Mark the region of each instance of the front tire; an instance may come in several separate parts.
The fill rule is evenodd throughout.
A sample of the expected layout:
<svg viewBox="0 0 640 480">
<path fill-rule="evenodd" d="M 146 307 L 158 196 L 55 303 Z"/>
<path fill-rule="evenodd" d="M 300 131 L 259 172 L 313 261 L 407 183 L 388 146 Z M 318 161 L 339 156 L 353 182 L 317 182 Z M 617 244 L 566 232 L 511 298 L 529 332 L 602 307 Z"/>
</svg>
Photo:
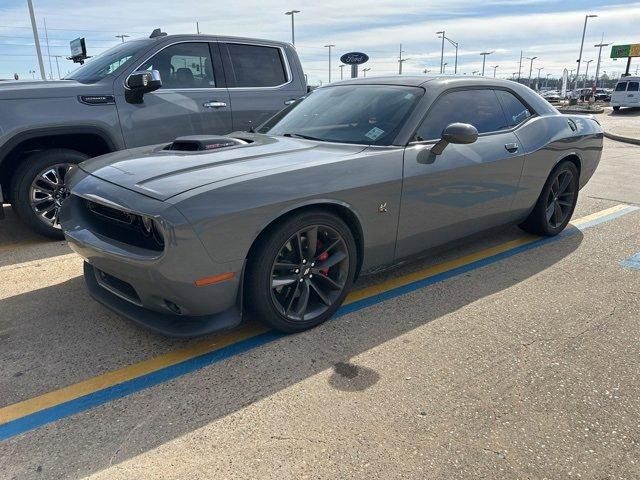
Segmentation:
<svg viewBox="0 0 640 480">
<path fill-rule="evenodd" d="M 12 179 L 10 200 L 15 211 L 19 218 L 33 230 L 40 234 L 58 240 L 65 238 L 58 222 L 59 207 L 69 194 L 66 182 L 66 176 L 71 167 L 89 158 L 86 154 L 70 149 L 50 149 L 31 154 L 24 159 L 15 171 Z"/>
<path fill-rule="evenodd" d="M 330 318 L 341 305 L 353 284 L 357 262 L 357 249 L 352 233 L 346 224 L 336 216 L 319 210 L 296 214 L 277 225 L 257 246 L 248 262 L 246 276 L 247 308 L 252 316 L 277 330 L 289 333 L 299 332 L 315 327 Z"/>
<path fill-rule="evenodd" d="M 551 172 L 534 208 L 528 217 L 520 226 L 523 230 L 537 235 L 548 236 L 555 236 L 563 230 L 569 222 L 573 214 L 577 202 L 579 187 L 578 181 L 579 177 L 578 169 L 573 162 L 566 160 L 557 165 Z"/>
<path fill-rule="evenodd" d="M 619 111 L 621 107 L 619 106 L 615 106 L 613 107 L 612 107 L 614 112 L 618 112 Z"/>
</svg>

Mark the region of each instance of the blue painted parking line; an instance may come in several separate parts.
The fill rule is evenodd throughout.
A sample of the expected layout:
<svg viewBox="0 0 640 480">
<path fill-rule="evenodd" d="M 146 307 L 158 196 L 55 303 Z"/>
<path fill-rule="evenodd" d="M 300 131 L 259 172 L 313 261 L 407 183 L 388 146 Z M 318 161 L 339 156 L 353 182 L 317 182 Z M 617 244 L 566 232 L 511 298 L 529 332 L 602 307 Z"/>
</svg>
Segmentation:
<svg viewBox="0 0 640 480">
<path fill-rule="evenodd" d="M 633 269 L 640 270 L 640 252 L 639 252 L 625 260 L 621 261 L 620 264 L 625 267 L 628 268 Z"/>
</svg>

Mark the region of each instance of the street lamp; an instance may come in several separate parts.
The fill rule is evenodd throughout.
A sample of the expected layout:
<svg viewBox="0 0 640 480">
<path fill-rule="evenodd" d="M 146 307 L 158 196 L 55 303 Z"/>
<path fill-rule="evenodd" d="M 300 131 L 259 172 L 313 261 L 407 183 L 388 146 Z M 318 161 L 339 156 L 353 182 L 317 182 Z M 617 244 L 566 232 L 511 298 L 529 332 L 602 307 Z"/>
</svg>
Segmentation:
<svg viewBox="0 0 640 480">
<path fill-rule="evenodd" d="M 547 75 L 546 73 L 545 86 L 546 87 L 548 86 L 548 82 L 549 78 L 551 75 L 549 72 Z"/>
<path fill-rule="evenodd" d="M 500 65 L 495 65 L 495 66 L 490 67 L 494 69 L 493 74 L 493 78 L 496 78 L 496 71 L 499 66 Z"/>
<path fill-rule="evenodd" d="M 291 17 L 291 32 L 292 44 L 295 48 L 295 33 L 294 18 L 295 14 L 300 13 L 302 13 L 298 10 L 293 10 L 285 12 L 285 15 L 290 15 Z"/>
<path fill-rule="evenodd" d="M 536 85 L 536 90 L 540 91 L 539 90 L 540 86 L 540 72 L 545 68 L 543 67 L 539 67 L 541 68 L 537 68 L 538 72 L 537 80 Z"/>
<path fill-rule="evenodd" d="M 495 52 L 492 51 L 490 52 L 481 52 L 480 55 L 483 56 L 482 72 L 482 76 L 484 76 L 485 70 L 485 68 L 486 56 L 491 54 Z"/>
<path fill-rule="evenodd" d="M 329 70 L 328 68 L 329 76 L 329 83 L 331 83 L 331 48 L 336 46 L 333 44 L 327 44 L 329 45 L 324 45 L 325 48 L 328 48 L 329 56 Z"/>
<path fill-rule="evenodd" d="M 366 77 L 367 70 L 368 71 L 372 70 L 370 69 L 372 68 L 364 68 L 363 71 L 363 75 L 365 79 Z"/>
<path fill-rule="evenodd" d="M 458 50 L 459 44 L 448 37 L 445 36 L 443 31 L 442 37 L 448 41 L 449 43 L 455 47 L 455 57 L 454 70 L 454 74 L 457 74 L 457 68 Z"/>
<path fill-rule="evenodd" d="M 340 72 L 340 79 L 343 80 L 343 70 L 346 65 L 342 64 L 340 66 L 339 64 Z"/>
<path fill-rule="evenodd" d="M 530 60 L 530 68 L 528 82 L 528 86 L 531 87 L 531 81 L 532 69 L 533 61 L 539 57 L 535 56 L 533 57 L 526 57 L 526 59 Z"/>
<path fill-rule="evenodd" d="M 594 60 L 592 59 L 585 62 L 586 64 L 586 68 L 585 75 L 583 83 L 583 89 L 586 88 L 586 84 L 588 79 L 588 76 L 589 64 Z"/>
<path fill-rule="evenodd" d="M 124 39 L 129 37 L 131 36 L 124 34 L 120 34 L 122 35 L 115 35 L 116 38 L 120 38 L 122 43 L 126 42 L 125 41 Z"/>
<path fill-rule="evenodd" d="M 443 63 L 444 51 L 445 31 L 443 30 L 444 31 L 436 32 L 437 35 L 441 35 L 442 37 L 441 57 L 440 72 L 441 74 L 444 73 L 444 65 Z"/>
<path fill-rule="evenodd" d="M 601 39 L 601 43 L 594 45 L 594 47 L 598 47 L 599 49 L 598 58 L 595 77 L 594 83 L 594 87 L 598 87 L 599 72 L 600 68 L 601 58 L 602 47 L 605 47 L 611 45 L 611 43 L 603 44 Z"/>
<path fill-rule="evenodd" d="M 443 74 L 446 73 L 446 67 L 448 64 L 446 61 L 444 64 L 443 62 L 443 67 L 442 72 Z"/>
<path fill-rule="evenodd" d="M 584 41 L 588 19 L 597 17 L 599 15 L 585 15 L 585 19 L 584 24 L 582 35 L 579 57 L 577 61 L 578 65 L 577 64 L 576 76 L 575 80 L 574 89 L 578 89 L 578 81 L 582 57 Z"/>
</svg>

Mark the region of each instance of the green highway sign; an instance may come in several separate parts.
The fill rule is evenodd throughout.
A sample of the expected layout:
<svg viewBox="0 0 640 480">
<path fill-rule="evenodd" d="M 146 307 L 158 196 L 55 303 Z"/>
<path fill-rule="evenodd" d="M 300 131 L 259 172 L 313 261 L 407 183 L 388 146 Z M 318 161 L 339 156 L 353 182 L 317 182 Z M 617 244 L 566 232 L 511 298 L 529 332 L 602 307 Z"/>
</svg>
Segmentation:
<svg viewBox="0 0 640 480">
<path fill-rule="evenodd" d="M 612 46 L 610 58 L 621 58 L 636 57 L 640 57 L 640 44 L 629 44 L 625 45 L 616 45 Z"/>
</svg>

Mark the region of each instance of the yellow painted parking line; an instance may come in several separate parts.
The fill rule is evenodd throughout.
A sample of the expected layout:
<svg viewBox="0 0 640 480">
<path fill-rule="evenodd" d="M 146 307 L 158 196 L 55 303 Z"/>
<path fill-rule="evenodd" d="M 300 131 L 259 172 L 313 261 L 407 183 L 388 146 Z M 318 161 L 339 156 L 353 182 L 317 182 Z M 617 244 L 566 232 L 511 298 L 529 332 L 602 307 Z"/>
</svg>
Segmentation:
<svg viewBox="0 0 640 480">
<path fill-rule="evenodd" d="M 212 339 L 200 342 L 188 347 L 171 352 L 97 376 L 75 384 L 20 402 L 4 407 L 0 409 L 0 424 L 5 423 L 30 414 L 89 394 L 110 386 L 116 385 L 132 379 L 184 361 L 219 349 L 246 339 L 267 331 L 267 327 L 257 326 L 248 326 L 219 335 Z"/>
<path fill-rule="evenodd" d="M 0 429 L 5 424 L 124 383 L 226 348 L 269 332 L 268 328 L 258 325 L 246 325 L 235 330 L 217 335 L 213 338 L 196 343 L 190 346 L 130 365 L 42 395 L 0 408 Z M 526 235 L 517 239 L 458 258 L 425 268 L 398 278 L 390 279 L 375 285 L 352 292 L 345 301 L 345 305 L 364 300 L 400 287 L 485 260 L 541 240 L 541 237 Z M 595 213 L 575 220 L 571 223 L 576 227 L 595 222 L 606 217 L 612 217 L 625 213 L 634 207 L 622 204 Z M 32 425 L 19 426 L 5 436 L 0 435 L 1 439 L 73 413 L 58 413 L 50 419 L 39 420 Z M 184 373 L 176 373 L 173 378 Z M 83 411 L 79 406 L 76 411 Z"/>
</svg>

